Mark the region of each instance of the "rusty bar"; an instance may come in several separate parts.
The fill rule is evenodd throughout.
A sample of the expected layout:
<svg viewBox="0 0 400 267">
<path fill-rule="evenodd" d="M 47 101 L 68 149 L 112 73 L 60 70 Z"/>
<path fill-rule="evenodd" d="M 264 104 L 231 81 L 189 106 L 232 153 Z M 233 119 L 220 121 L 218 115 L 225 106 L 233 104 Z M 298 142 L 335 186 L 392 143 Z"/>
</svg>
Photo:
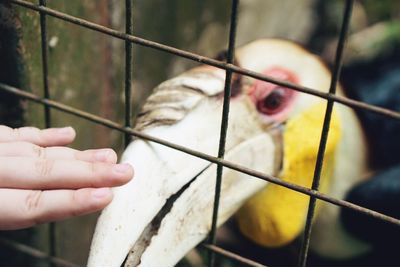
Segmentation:
<svg viewBox="0 0 400 267">
<path fill-rule="evenodd" d="M 268 267 L 265 265 L 261 264 L 257 262 L 246 258 L 234 253 L 226 250 L 222 248 L 215 245 L 209 244 L 203 244 L 203 247 L 208 250 L 218 254 L 222 255 L 227 258 L 234 260 L 242 264 L 244 264 L 248 266 L 259 267 Z"/>
<path fill-rule="evenodd" d="M 44 97 L 49 99 L 50 97 L 49 87 L 48 82 L 48 60 L 47 37 L 47 28 L 46 15 L 44 12 L 40 12 L 40 25 L 41 39 L 41 43 L 42 69 L 43 81 L 44 93 Z M 45 112 L 45 127 L 47 128 L 51 127 L 51 118 L 50 111 L 49 107 L 45 106 L 44 108 Z M 45 7 L 46 7 L 46 0 L 39 0 L 39 2 L 40 6 Z"/>
<path fill-rule="evenodd" d="M 38 259 L 49 262 L 56 266 L 69 267 L 79 267 L 78 265 L 65 260 L 60 258 L 54 257 L 51 256 L 42 251 L 27 245 L 17 242 L 13 240 L 2 238 L 0 238 L 0 243 L 2 246 L 10 248 L 29 255 L 37 259 Z"/>
<path fill-rule="evenodd" d="M 330 94 L 335 94 L 337 85 L 340 77 L 344 47 L 350 23 L 353 3 L 353 0 L 346 0 L 345 8 L 335 58 L 335 62 L 332 76 L 329 91 Z M 312 190 L 318 190 L 320 182 L 325 151 L 328 137 L 334 102 L 328 99 L 324 120 L 317 157 L 312 185 Z M 312 222 L 315 214 L 316 198 L 311 195 L 309 203 L 303 239 L 298 262 L 298 267 L 305 267 L 307 263 L 307 259 L 312 229 Z"/>
<path fill-rule="evenodd" d="M 41 43 L 42 69 L 44 98 L 50 99 L 50 94 L 48 80 L 48 58 L 47 35 L 47 25 L 46 14 L 40 11 L 40 21 Z M 49 235 L 49 248 L 51 256 L 56 256 L 56 222 L 51 222 L 48 229 Z M 44 106 L 44 110 L 45 128 L 51 128 L 51 114 L 49 106 Z M 39 0 L 39 5 L 46 8 L 46 0 Z M 50 265 L 53 267 L 56 265 L 52 264 Z"/>
<path fill-rule="evenodd" d="M 218 158 L 223 159 L 225 154 L 226 139 L 228 126 L 229 113 L 231 93 L 232 71 L 230 70 L 226 70 L 224 91 L 223 106 L 220 133 L 219 143 Z M 218 164 L 217 169 L 215 189 L 213 209 L 212 217 L 211 228 L 209 239 L 209 243 L 213 245 L 216 241 L 217 222 L 221 190 L 222 179 L 223 169 L 223 165 Z M 232 64 L 234 60 L 235 46 L 237 23 L 237 13 L 239 2 L 239 0 L 232 0 L 231 11 L 230 24 L 229 39 L 227 55 L 227 64 Z M 211 249 L 208 258 L 210 267 L 215 267 L 215 254 Z"/>
<path fill-rule="evenodd" d="M 186 51 L 141 38 L 108 28 L 61 12 L 48 8 L 35 5 L 26 1 L 16 0 L 11 0 L 12 3 L 37 11 L 39 11 L 68 22 L 96 31 L 143 46 L 173 54 L 184 58 L 216 67 L 222 69 L 227 70 L 263 81 L 274 83 L 281 86 L 290 88 L 294 90 L 337 102 L 353 108 L 366 110 L 392 118 L 400 120 L 400 112 L 380 107 L 344 97 L 322 92 L 314 89 L 273 78 L 253 71 L 220 61 L 209 58 Z"/>
<path fill-rule="evenodd" d="M 64 112 L 87 120 L 124 133 L 128 133 L 136 137 L 159 144 L 208 161 L 216 164 L 220 164 L 226 167 L 257 178 L 288 188 L 306 195 L 313 196 L 321 200 L 346 208 L 357 211 L 380 220 L 382 220 L 400 227 L 400 220 L 395 218 L 349 202 L 331 197 L 325 194 L 309 188 L 288 182 L 276 177 L 262 173 L 228 161 L 173 143 L 138 131 L 131 128 L 125 127 L 113 121 L 101 117 L 72 107 L 53 100 L 45 99 L 33 94 L 2 83 L 0 83 L 0 90 L 19 96 L 23 98 Z"/>
<path fill-rule="evenodd" d="M 126 40 L 125 43 L 125 127 L 131 127 L 132 123 L 131 121 L 132 117 L 131 96 L 132 91 L 131 85 L 132 87 L 132 42 Z M 125 0 L 125 10 L 126 14 L 125 19 L 125 26 L 126 34 L 132 35 L 133 31 L 132 10 L 132 0 Z M 130 143 L 131 139 L 131 135 L 125 133 L 125 148 Z"/>
</svg>

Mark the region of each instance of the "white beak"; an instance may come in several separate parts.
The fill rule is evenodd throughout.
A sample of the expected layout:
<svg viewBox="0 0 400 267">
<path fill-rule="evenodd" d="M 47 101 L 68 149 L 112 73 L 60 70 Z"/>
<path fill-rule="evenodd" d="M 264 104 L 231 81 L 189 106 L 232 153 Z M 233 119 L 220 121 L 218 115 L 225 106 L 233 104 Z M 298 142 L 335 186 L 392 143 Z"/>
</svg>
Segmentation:
<svg viewBox="0 0 400 267">
<path fill-rule="evenodd" d="M 210 230 L 213 206 L 216 171 L 216 165 L 173 149 L 157 144 L 137 139 L 129 145 L 122 157 L 122 162 L 130 163 L 135 168 L 135 176 L 131 182 L 114 190 L 114 200 L 102 213 L 98 221 L 93 239 L 88 262 L 88 267 L 119 266 L 125 262 L 125 266 L 173 266 L 190 250 L 205 238 Z M 269 174 L 276 172 L 276 147 L 272 136 L 265 132 L 247 96 L 241 95 L 231 100 L 231 105 L 225 159 L 243 166 Z M 185 117 L 173 125 L 150 128 L 146 133 L 180 145 L 212 155 L 217 154 L 222 108 L 221 98 L 208 96 L 201 98 Z M 243 203 L 249 197 L 268 184 L 260 179 L 249 177 L 245 174 L 224 168 L 220 205 L 218 217 L 218 226 L 226 221 Z M 223 80 L 219 86 L 223 87 Z"/>
</svg>

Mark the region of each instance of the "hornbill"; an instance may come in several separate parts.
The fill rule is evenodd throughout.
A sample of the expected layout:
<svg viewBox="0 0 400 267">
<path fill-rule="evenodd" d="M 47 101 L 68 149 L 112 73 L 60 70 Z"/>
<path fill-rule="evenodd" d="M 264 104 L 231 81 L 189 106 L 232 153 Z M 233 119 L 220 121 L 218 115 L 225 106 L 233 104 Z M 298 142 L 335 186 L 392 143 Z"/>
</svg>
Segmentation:
<svg viewBox="0 0 400 267">
<path fill-rule="evenodd" d="M 89 255 L 88 266 L 154 266 L 173 266 L 190 250 L 206 237 L 210 229 L 214 195 L 216 166 L 204 160 L 152 142 L 136 139 L 126 148 L 121 161 L 130 163 L 135 169 L 135 177 L 130 183 L 115 189 L 113 201 L 102 213 L 98 220 Z M 235 74 L 233 78 L 225 159 L 249 168 L 307 187 L 311 185 L 326 104 L 326 100 L 274 84 Z M 161 84 L 156 88 L 143 107 L 137 121 L 136 129 L 153 136 L 212 155 L 217 154 L 222 110 L 225 71 L 209 66 L 199 66 Z M 220 225 L 233 215 L 242 234 L 257 244 L 268 247 L 278 247 L 289 243 L 301 234 L 304 227 L 309 197 L 302 194 L 224 167 L 218 223 Z M 336 198 L 343 199 L 348 191 L 363 180 L 370 171 L 367 163 L 368 151 L 364 134 L 352 109 L 335 103 L 322 172 L 320 191 Z M 262 39 L 237 48 L 236 65 L 282 80 L 327 92 L 330 85 L 331 74 L 321 60 L 292 42 L 276 39 Z M 341 223 L 339 207 L 318 201 L 311 242 L 311 249 L 320 256 L 338 259 L 346 259 L 366 253 L 371 249 L 371 245 L 348 234 Z M 342 95 L 342 88 L 338 85 L 337 94 Z"/>
</svg>

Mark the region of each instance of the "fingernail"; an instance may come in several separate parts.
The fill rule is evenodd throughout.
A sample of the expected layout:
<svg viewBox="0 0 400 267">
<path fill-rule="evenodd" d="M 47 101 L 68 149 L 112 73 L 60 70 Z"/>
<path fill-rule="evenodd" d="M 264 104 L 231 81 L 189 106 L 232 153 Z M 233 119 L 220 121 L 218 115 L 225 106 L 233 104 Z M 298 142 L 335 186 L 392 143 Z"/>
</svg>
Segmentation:
<svg viewBox="0 0 400 267">
<path fill-rule="evenodd" d="M 108 149 L 103 149 L 96 151 L 94 156 L 97 161 L 107 161 L 108 157 L 109 159 L 110 154 L 110 150 Z"/>
<path fill-rule="evenodd" d="M 111 192 L 110 188 L 98 188 L 93 190 L 91 195 L 95 198 L 102 199 L 109 196 L 111 193 Z"/>
<path fill-rule="evenodd" d="M 121 164 L 118 164 L 113 167 L 113 170 L 118 173 L 126 173 L 130 171 L 131 170 L 131 166 L 129 164 L 125 163 Z"/>
<path fill-rule="evenodd" d="M 69 126 L 69 127 L 58 128 L 57 131 L 57 133 L 62 134 L 62 135 L 71 134 L 73 130 L 72 127 Z"/>
</svg>

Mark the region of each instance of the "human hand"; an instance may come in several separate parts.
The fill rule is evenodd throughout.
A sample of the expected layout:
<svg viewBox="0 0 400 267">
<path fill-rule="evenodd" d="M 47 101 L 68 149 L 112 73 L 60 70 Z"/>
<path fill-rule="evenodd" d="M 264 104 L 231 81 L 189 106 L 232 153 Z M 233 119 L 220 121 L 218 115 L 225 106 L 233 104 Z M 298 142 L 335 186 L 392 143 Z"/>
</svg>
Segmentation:
<svg viewBox="0 0 400 267">
<path fill-rule="evenodd" d="M 40 130 L 32 127 L 26 127 L 15 129 L 0 125 L 0 230 L 20 229 L 43 223 L 94 212 L 102 209 L 111 202 L 112 193 L 109 187 L 119 186 L 128 182 L 133 176 L 133 168 L 127 164 L 115 164 L 117 160 L 116 153 L 111 149 L 100 149 L 81 151 L 72 149 L 64 146 L 72 142 L 75 137 L 75 132 L 71 127 Z"/>
</svg>

